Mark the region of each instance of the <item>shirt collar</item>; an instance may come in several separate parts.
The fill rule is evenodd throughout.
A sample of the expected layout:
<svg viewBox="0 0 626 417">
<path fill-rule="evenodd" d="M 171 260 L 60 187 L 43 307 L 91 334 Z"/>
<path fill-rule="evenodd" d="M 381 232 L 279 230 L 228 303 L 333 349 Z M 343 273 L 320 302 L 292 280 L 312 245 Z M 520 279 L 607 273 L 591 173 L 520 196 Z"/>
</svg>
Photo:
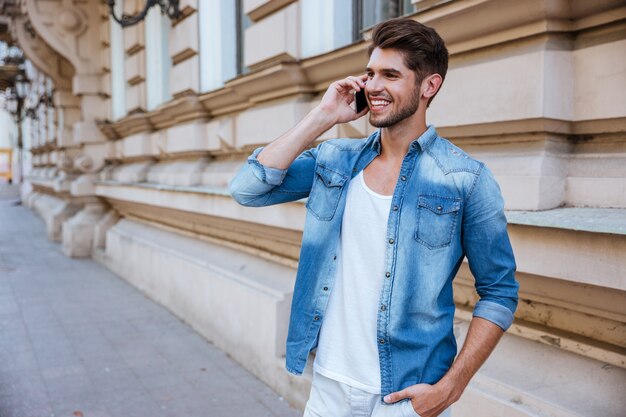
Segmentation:
<svg viewBox="0 0 626 417">
<path fill-rule="evenodd" d="M 414 150 L 419 146 L 422 151 L 426 151 L 438 136 L 436 130 L 433 125 L 428 125 L 427 130 L 418 138 L 412 141 L 410 145 L 409 151 Z M 380 129 L 374 133 L 374 134 L 370 136 L 371 144 L 371 148 L 375 151 L 380 155 L 381 149 L 380 136 L 381 138 Z"/>
</svg>

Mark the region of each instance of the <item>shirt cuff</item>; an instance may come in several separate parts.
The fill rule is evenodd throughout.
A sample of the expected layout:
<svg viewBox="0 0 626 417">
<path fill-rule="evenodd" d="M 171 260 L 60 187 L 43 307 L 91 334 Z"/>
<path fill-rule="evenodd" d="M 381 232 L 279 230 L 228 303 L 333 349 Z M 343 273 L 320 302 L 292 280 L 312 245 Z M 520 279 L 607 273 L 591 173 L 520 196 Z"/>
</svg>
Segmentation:
<svg viewBox="0 0 626 417">
<path fill-rule="evenodd" d="M 513 321 L 513 314 L 509 308 L 495 302 L 486 300 L 479 300 L 476 305 L 473 312 L 473 317 L 480 317 L 490 321 L 500 327 L 505 331 L 509 328 Z"/>
<path fill-rule="evenodd" d="M 256 149 L 248 158 L 248 163 L 251 165 L 254 175 L 262 181 L 270 185 L 278 186 L 282 183 L 287 173 L 287 169 L 282 169 L 267 167 L 262 164 L 258 161 L 257 156 L 263 149 L 263 147 Z"/>
</svg>

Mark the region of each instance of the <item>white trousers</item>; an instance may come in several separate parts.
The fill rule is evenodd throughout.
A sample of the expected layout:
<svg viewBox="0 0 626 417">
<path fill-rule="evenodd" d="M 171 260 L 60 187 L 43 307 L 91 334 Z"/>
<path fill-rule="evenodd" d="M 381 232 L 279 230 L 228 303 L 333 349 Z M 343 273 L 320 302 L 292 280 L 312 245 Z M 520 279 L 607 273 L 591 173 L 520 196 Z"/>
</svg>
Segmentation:
<svg viewBox="0 0 626 417">
<path fill-rule="evenodd" d="M 305 408 L 303 417 L 420 417 L 418 413 L 414 410 L 409 399 L 393 404 L 382 404 L 380 395 L 366 392 L 326 377 L 314 371 L 310 396 Z M 451 417 L 451 412 L 449 408 L 438 417 Z"/>
</svg>

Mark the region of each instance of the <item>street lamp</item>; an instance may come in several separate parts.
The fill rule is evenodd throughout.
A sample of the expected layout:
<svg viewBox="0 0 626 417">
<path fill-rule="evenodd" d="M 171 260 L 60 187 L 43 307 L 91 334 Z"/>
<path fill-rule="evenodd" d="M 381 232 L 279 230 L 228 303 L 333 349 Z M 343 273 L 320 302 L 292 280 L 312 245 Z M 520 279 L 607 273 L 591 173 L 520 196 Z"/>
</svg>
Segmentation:
<svg viewBox="0 0 626 417">
<path fill-rule="evenodd" d="M 115 13 L 115 0 L 106 0 L 109 7 L 109 12 L 113 19 L 123 27 L 128 27 L 136 24 L 143 20 L 152 6 L 158 5 L 161 9 L 161 13 L 166 15 L 171 19 L 178 19 L 181 17 L 181 13 L 179 9 L 179 0 L 147 0 L 143 9 L 139 14 L 133 16 L 122 14 L 121 18 L 118 18 Z"/>
<path fill-rule="evenodd" d="M 18 73 L 15 78 L 14 80 L 16 93 L 18 98 L 23 100 L 26 96 L 27 92 L 27 88 L 29 84 L 29 81 L 23 73 Z"/>
<path fill-rule="evenodd" d="M 17 142 L 18 154 L 18 174 L 19 182 L 22 183 L 23 179 L 23 165 L 22 158 L 23 148 L 22 127 L 22 123 L 24 116 L 23 111 L 24 103 L 27 93 L 29 82 L 28 78 L 21 72 L 14 77 L 14 85 L 10 90 L 6 99 L 7 109 L 14 118 L 17 126 L 18 134 Z"/>
<path fill-rule="evenodd" d="M 14 89 L 8 89 L 7 92 L 5 100 L 6 104 L 6 108 L 9 113 L 13 116 L 14 116 L 14 118 L 17 113 L 17 109 L 18 105 L 17 97 L 15 93 Z"/>
</svg>

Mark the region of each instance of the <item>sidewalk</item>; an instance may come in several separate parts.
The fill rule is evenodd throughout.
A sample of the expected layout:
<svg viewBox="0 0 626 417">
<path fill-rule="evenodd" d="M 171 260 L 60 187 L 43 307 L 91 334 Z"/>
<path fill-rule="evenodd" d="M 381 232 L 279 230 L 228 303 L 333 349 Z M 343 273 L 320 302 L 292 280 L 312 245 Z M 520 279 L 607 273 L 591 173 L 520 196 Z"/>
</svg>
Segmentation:
<svg viewBox="0 0 626 417">
<path fill-rule="evenodd" d="M 159 417 L 163 416 L 190 417 L 293 417 L 301 415 L 265 385 L 163 308 L 148 299 L 135 289 L 93 261 L 69 259 L 61 253 L 60 246 L 47 240 L 43 222 L 27 208 L 12 204 L 18 199 L 6 190 L 0 190 L 0 417 Z"/>
</svg>

